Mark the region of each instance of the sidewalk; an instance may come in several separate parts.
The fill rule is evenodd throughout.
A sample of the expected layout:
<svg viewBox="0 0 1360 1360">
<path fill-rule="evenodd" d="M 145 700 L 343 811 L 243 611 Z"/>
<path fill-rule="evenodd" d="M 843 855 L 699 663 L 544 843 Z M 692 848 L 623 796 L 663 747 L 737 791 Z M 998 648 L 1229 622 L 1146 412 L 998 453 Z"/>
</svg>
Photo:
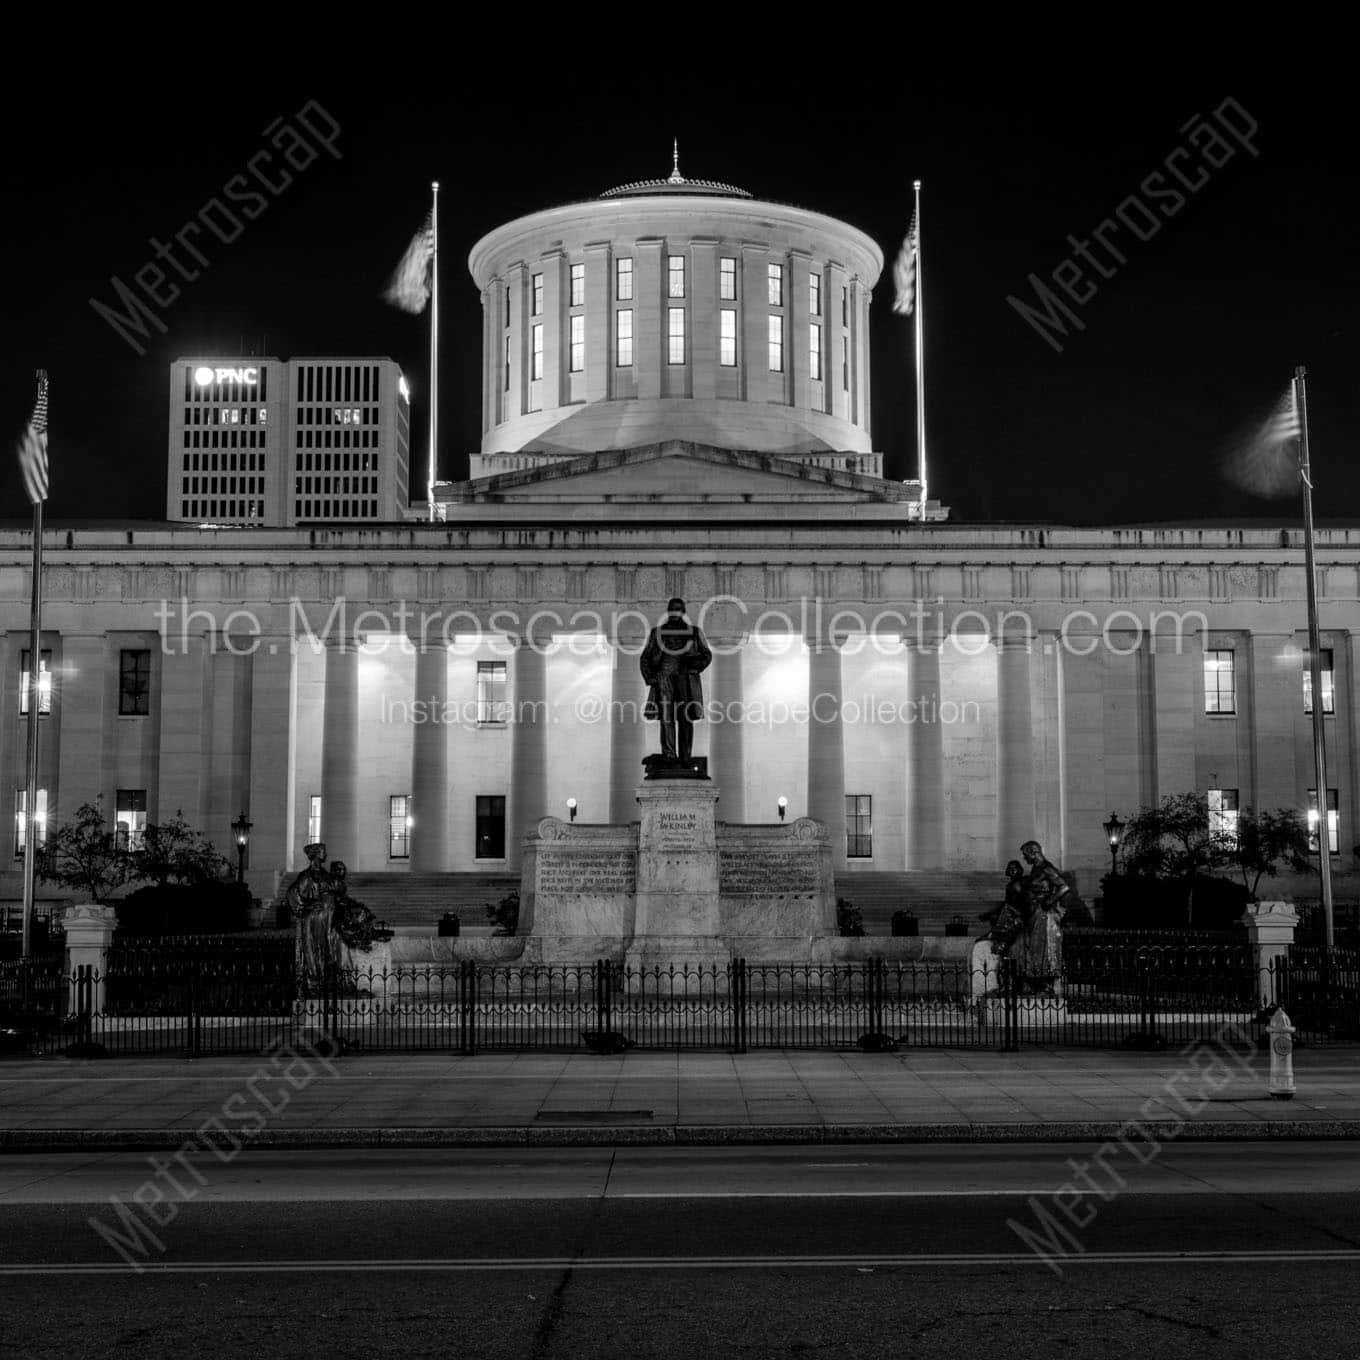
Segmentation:
<svg viewBox="0 0 1360 1360">
<path fill-rule="evenodd" d="M 706 1144 L 732 1142 L 1104 1140 L 1137 1119 L 1161 1138 L 1360 1138 L 1360 1045 L 1305 1050 L 1295 1056 L 1296 1096 L 1287 1102 L 1269 1098 L 1265 1056 L 1223 1060 L 1208 1079 L 1204 1045 L 1198 1070 L 1185 1055 L 1095 1050 L 925 1051 L 879 1055 L 783 1051 L 744 1054 L 635 1052 L 619 1057 L 566 1054 L 352 1056 L 330 1063 L 313 1056 L 81 1061 L 62 1058 L 0 1062 L 0 1151 L 178 1146 L 206 1122 L 250 1147 L 491 1145 Z"/>
</svg>

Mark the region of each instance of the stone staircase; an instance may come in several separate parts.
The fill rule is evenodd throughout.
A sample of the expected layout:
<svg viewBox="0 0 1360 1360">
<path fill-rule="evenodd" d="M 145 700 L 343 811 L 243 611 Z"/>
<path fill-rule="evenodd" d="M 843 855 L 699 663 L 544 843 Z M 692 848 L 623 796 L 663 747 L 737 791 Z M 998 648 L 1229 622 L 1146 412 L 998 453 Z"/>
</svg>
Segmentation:
<svg viewBox="0 0 1360 1360">
<path fill-rule="evenodd" d="M 861 911 L 867 935 L 888 935 L 893 912 L 903 909 L 919 918 L 921 934 L 943 934 L 946 923 L 957 914 L 969 922 L 969 934 L 980 934 L 984 928 L 977 920 L 978 913 L 995 905 L 1001 897 L 1000 876 L 997 872 L 923 871 L 840 872 L 837 876 L 837 892 Z M 488 926 L 485 909 L 519 886 L 517 873 L 474 872 L 433 874 L 353 873 L 349 876 L 350 893 L 393 927 L 434 927 L 446 910 L 456 912 L 464 929 Z"/>
</svg>

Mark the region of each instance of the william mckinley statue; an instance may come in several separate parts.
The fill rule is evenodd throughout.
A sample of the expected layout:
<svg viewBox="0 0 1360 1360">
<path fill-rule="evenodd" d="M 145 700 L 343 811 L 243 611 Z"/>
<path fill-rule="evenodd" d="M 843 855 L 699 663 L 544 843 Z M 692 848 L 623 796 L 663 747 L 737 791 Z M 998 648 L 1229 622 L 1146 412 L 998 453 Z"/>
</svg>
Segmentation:
<svg viewBox="0 0 1360 1360">
<path fill-rule="evenodd" d="M 712 654 L 699 628 L 685 620 L 685 601 L 672 597 L 667 606 L 667 617 L 651 631 L 640 659 L 642 677 L 649 687 L 644 717 L 660 722 L 663 763 L 689 765 L 692 753 L 693 723 L 702 718 L 703 696 L 700 674 L 711 662 Z"/>
</svg>

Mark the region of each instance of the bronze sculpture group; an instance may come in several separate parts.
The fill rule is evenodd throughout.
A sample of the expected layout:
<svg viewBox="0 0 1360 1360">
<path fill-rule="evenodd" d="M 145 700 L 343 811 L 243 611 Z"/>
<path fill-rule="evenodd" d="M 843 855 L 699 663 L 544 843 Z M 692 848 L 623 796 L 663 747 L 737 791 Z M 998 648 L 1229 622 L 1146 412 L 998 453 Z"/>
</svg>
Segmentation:
<svg viewBox="0 0 1360 1360">
<path fill-rule="evenodd" d="M 328 982 L 334 987 L 353 971 L 353 953 L 370 950 L 374 936 L 374 915 L 364 904 L 349 896 L 346 865 L 337 859 L 326 868 L 326 844 L 318 842 L 303 847 L 309 864 L 295 878 L 284 896 L 294 928 L 295 975 L 301 997 L 321 996 Z"/>
<path fill-rule="evenodd" d="M 1038 841 L 1027 841 L 1021 848 L 1021 855 L 1029 871 L 1016 859 L 1007 863 L 1005 896 L 1001 905 L 981 918 L 991 922 L 991 930 L 982 938 L 991 941 L 999 954 L 1008 959 L 1021 986 L 1034 993 L 1052 992 L 1061 973 L 1062 921 L 1073 891 L 1056 867 L 1045 857 Z"/>
</svg>

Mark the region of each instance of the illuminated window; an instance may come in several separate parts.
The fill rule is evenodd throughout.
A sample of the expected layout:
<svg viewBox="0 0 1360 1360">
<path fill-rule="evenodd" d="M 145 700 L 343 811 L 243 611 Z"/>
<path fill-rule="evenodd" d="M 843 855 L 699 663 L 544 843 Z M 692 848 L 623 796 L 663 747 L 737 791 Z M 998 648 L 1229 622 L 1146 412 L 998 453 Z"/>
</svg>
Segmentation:
<svg viewBox="0 0 1360 1360">
<path fill-rule="evenodd" d="M 1235 846 L 1237 841 L 1239 814 L 1239 789 L 1209 789 L 1207 796 L 1209 833 L 1213 839 L 1229 846 Z"/>
<path fill-rule="evenodd" d="M 773 306 L 783 306 L 783 266 L 778 264 L 770 264 L 767 271 L 768 283 L 768 305 Z"/>
<path fill-rule="evenodd" d="M 532 343 L 531 354 L 531 380 L 541 380 L 543 375 L 543 324 L 536 324 L 532 326 L 531 339 Z"/>
<path fill-rule="evenodd" d="M 822 376 L 821 361 L 821 325 L 813 323 L 809 328 L 810 333 L 809 344 L 810 380 L 820 380 Z"/>
<path fill-rule="evenodd" d="M 409 795 L 391 795 L 389 799 L 389 859 L 409 859 L 409 841 L 411 825 L 411 801 Z"/>
<path fill-rule="evenodd" d="M 1333 714 L 1335 710 L 1334 655 L 1333 649 L 1319 649 L 1321 676 L 1322 708 L 1323 714 Z M 1305 650 L 1304 665 L 1302 674 L 1305 712 L 1311 714 L 1313 710 L 1312 691 L 1312 676 L 1309 655 Z"/>
<path fill-rule="evenodd" d="M 570 306 L 574 307 L 583 306 L 585 302 L 585 267 L 583 263 L 570 265 Z"/>
<path fill-rule="evenodd" d="M 145 649 L 123 649 L 120 653 L 119 711 L 121 716 L 148 716 L 150 711 L 151 652 Z"/>
<path fill-rule="evenodd" d="M 685 258 L 681 256 L 668 256 L 668 296 L 672 298 L 681 298 L 685 296 Z"/>
<path fill-rule="evenodd" d="M 308 822 L 307 837 L 309 845 L 320 842 L 322 833 L 322 798 L 320 794 L 309 795 L 308 804 Z"/>
<path fill-rule="evenodd" d="M 118 789 L 116 793 L 115 810 L 115 827 L 117 848 L 126 851 L 134 851 L 140 848 L 147 819 L 147 797 L 145 789 Z"/>
<path fill-rule="evenodd" d="M 504 376 L 503 384 L 504 390 L 510 391 L 511 357 L 511 338 L 508 333 L 504 338 L 503 372 Z"/>
<path fill-rule="evenodd" d="M 23 855 L 26 847 L 27 825 L 27 789 L 16 790 L 15 811 L 15 834 L 14 853 L 16 857 Z M 39 847 L 45 845 L 47 836 L 48 808 L 48 797 L 46 789 L 40 788 L 36 791 L 36 810 L 35 824 L 36 842 Z"/>
<path fill-rule="evenodd" d="M 1331 855 L 1339 852 L 1339 810 L 1338 789 L 1327 789 L 1327 824 L 1328 850 Z M 1315 787 L 1307 790 L 1308 804 L 1307 822 L 1308 826 L 1309 850 L 1314 853 L 1319 853 L 1317 791 Z"/>
<path fill-rule="evenodd" d="M 581 372 L 584 368 L 585 346 L 585 316 L 577 314 L 570 317 L 569 372 Z"/>
<path fill-rule="evenodd" d="M 770 315 L 768 319 L 768 348 L 769 370 L 773 372 L 783 372 L 783 351 L 782 318 L 777 315 Z"/>
<path fill-rule="evenodd" d="M 52 686 L 51 663 L 52 652 L 44 648 L 40 653 L 38 680 L 38 711 L 40 716 L 49 715 L 51 708 Z M 19 693 L 19 712 L 22 717 L 29 712 L 30 673 L 30 650 L 24 649 L 21 654 L 20 688 Z"/>
<path fill-rule="evenodd" d="M 683 308 L 671 308 L 668 312 L 668 362 L 673 365 L 683 364 L 685 360 L 685 313 Z"/>
<path fill-rule="evenodd" d="M 1236 714 L 1236 702 L 1234 653 L 1232 649 L 1206 650 L 1204 657 L 1205 712 L 1216 714 Z"/>
<path fill-rule="evenodd" d="M 809 276 L 809 311 L 811 316 L 821 316 L 821 277 L 817 274 L 812 272 Z"/>
<path fill-rule="evenodd" d="M 478 795 L 475 800 L 475 859 L 501 859 L 505 857 L 505 796 L 494 796 Z"/>
<path fill-rule="evenodd" d="M 842 358 L 842 368 L 843 390 L 849 392 L 849 385 L 848 339 L 842 338 L 841 346 Z"/>
<path fill-rule="evenodd" d="M 623 309 L 616 312 L 616 365 L 621 366 L 631 366 L 633 362 L 633 313 L 631 309 Z"/>
<path fill-rule="evenodd" d="M 719 263 L 720 300 L 736 300 L 736 260 L 732 257 L 721 257 Z"/>
<path fill-rule="evenodd" d="M 629 258 L 621 258 L 616 261 L 616 299 L 620 301 L 629 301 L 633 299 L 633 260 Z"/>
<path fill-rule="evenodd" d="M 542 314 L 543 308 L 543 274 L 533 274 L 532 279 L 532 300 L 531 315 L 537 316 Z"/>
<path fill-rule="evenodd" d="M 508 721 L 509 707 L 506 697 L 506 684 L 507 674 L 506 663 L 502 661 L 479 661 L 477 665 L 476 686 L 477 721 L 479 725 L 503 725 Z"/>
<path fill-rule="evenodd" d="M 845 795 L 845 802 L 848 858 L 872 858 L 872 796 L 864 794 Z"/>
<path fill-rule="evenodd" d="M 721 309 L 720 314 L 720 365 L 725 366 L 736 366 L 736 313 L 734 309 Z"/>
</svg>

